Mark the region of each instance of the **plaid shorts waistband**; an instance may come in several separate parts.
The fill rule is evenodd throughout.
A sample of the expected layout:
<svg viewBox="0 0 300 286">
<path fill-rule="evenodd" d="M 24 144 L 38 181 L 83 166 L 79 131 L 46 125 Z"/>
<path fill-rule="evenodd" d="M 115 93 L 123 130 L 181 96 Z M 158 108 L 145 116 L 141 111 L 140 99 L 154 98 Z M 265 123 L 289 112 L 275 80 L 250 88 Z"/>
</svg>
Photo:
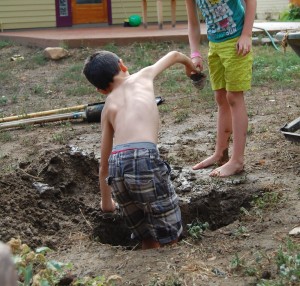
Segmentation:
<svg viewBox="0 0 300 286">
<path fill-rule="evenodd" d="M 151 142 L 133 142 L 131 143 L 127 143 L 123 144 L 115 145 L 112 150 L 112 154 L 129 150 L 140 149 L 157 150 L 157 145 Z"/>
</svg>

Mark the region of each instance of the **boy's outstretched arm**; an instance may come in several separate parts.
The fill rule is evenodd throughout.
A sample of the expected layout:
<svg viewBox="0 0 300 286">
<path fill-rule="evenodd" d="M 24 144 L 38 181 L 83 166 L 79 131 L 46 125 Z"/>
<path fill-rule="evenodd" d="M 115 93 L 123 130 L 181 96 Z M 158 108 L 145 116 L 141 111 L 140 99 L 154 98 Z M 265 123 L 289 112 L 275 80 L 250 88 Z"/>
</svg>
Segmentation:
<svg viewBox="0 0 300 286">
<path fill-rule="evenodd" d="M 186 74 L 189 78 L 193 73 L 197 73 L 197 70 L 193 63 L 191 59 L 182 53 L 177 51 L 171 51 L 160 59 L 154 64 L 148 67 L 144 68 L 144 70 L 148 78 L 149 76 L 153 79 L 159 74 L 171 66 L 177 63 L 181 63 L 181 64 L 185 65 Z"/>
<path fill-rule="evenodd" d="M 239 40 L 237 44 L 237 50 L 238 54 L 244 55 L 248 54 L 251 50 L 252 46 L 252 31 L 255 17 L 257 1 L 255 0 L 244 0 L 246 8 L 245 9 L 245 17 L 243 29 L 242 33 Z"/>
</svg>

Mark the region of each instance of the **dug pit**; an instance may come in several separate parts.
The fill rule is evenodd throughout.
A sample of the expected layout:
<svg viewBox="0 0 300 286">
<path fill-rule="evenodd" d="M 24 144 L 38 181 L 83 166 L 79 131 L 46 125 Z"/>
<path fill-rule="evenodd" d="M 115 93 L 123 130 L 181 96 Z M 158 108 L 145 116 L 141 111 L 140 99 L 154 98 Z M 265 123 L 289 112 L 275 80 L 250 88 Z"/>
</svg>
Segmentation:
<svg viewBox="0 0 300 286">
<path fill-rule="evenodd" d="M 119 212 L 108 214 L 102 213 L 99 206 L 98 167 L 98 160 L 93 153 L 87 154 L 74 147 L 68 146 L 63 148 L 46 151 L 34 161 L 20 163 L 16 171 L 8 176 L 0 176 L 0 198 L 3 203 L 0 207 L 0 230 L 0 240 L 7 241 L 13 237 L 20 237 L 22 241 L 32 247 L 44 245 L 53 249 L 62 248 L 67 248 L 70 240 L 75 237 L 87 237 L 105 244 L 132 247 L 138 243 L 131 240 L 129 232 Z M 172 166 L 171 178 L 179 197 L 184 227 L 184 236 L 187 232 L 187 225 L 196 220 L 208 223 L 211 230 L 215 230 L 231 223 L 239 217 L 241 207 L 249 208 L 253 196 L 262 194 L 265 190 L 255 188 L 250 179 L 244 176 L 228 180 L 213 179 L 211 178 L 203 179 L 203 176 L 197 176 L 193 171 L 177 166 Z"/>
</svg>

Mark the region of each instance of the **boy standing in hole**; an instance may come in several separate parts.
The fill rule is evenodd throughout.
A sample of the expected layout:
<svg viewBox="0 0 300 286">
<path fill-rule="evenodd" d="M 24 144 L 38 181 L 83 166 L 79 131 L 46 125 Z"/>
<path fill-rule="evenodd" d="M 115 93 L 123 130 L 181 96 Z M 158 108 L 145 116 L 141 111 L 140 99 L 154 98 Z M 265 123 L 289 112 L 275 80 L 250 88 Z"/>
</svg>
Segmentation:
<svg viewBox="0 0 300 286">
<path fill-rule="evenodd" d="M 179 63 L 184 64 L 188 78 L 193 73 L 197 72 L 191 59 L 179 52 L 174 51 L 170 52 L 155 63 L 131 75 L 121 59 L 115 54 L 108 51 L 100 51 L 95 53 L 86 60 L 83 72 L 86 77 L 99 91 L 107 96 L 101 116 L 101 126 L 102 132 L 100 170 L 101 209 L 105 212 L 113 212 L 116 206 L 111 193 L 111 187 L 115 198 L 118 203 L 133 237 L 142 242 L 142 249 L 158 248 L 163 245 L 176 243 L 182 231 L 181 214 L 176 193 L 170 179 L 170 166 L 161 159 L 157 147 L 159 124 L 159 113 L 155 99 L 153 82 L 155 77 L 174 64 Z"/>
</svg>

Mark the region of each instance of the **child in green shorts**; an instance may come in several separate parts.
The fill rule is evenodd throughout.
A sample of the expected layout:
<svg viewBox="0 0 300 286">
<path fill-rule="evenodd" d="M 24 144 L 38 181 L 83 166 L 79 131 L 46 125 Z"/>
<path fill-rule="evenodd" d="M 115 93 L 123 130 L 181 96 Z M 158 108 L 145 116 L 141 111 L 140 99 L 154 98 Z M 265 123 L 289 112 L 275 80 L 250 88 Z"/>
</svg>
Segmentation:
<svg viewBox="0 0 300 286">
<path fill-rule="evenodd" d="M 200 31 L 197 7 L 199 7 L 206 22 L 209 45 L 208 61 L 211 84 L 215 93 L 215 97 L 218 107 L 217 132 L 216 146 L 214 154 L 194 166 L 194 170 L 202 169 L 214 165 L 219 166 L 211 172 L 209 176 L 218 177 L 227 177 L 241 172 L 244 168 L 244 154 L 248 124 L 248 118 L 244 98 L 244 91 L 251 89 L 252 69 L 252 30 L 255 16 L 256 6 L 256 0 L 239 0 L 186 0 L 186 5 L 188 17 L 188 33 L 192 60 L 195 66 L 203 71 L 203 59 L 199 51 L 200 37 Z M 233 136 L 233 144 L 231 157 L 229 159 L 228 152 L 229 144 L 231 133 Z"/>
</svg>

